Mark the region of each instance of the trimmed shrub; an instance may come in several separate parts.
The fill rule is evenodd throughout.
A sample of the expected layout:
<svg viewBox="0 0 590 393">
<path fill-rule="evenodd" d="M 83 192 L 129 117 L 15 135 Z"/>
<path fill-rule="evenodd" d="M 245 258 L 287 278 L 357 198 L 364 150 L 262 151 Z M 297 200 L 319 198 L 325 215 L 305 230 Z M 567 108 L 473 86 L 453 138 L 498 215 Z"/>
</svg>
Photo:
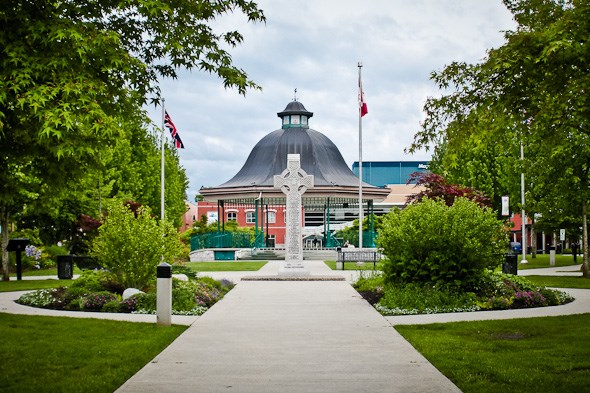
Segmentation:
<svg viewBox="0 0 590 393">
<path fill-rule="evenodd" d="M 440 287 L 424 284 L 411 283 L 413 284 L 390 284 L 385 287 L 384 294 L 377 307 L 379 311 L 392 315 L 418 314 L 427 313 L 425 314 L 448 312 L 475 311 L 479 309 L 476 303 L 476 297 L 474 293 L 468 292 L 463 292 L 455 288 L 450 288 Z"/>
<path fill-rule="evenodd" d="M 494 211 L 463 198 L 458 198 L 452 206 L 446 206 L 444 202 L 426 199 L 419 203 L 410 205 L 401 211 L 397 210 L 390 212 L 385 218 L 379 235 L 378 242 L 387 258 L 384 262 L 385 281 L 391 283 L 421 283 L 435 285 L 460 287 L 470 291 L 476 286 L 484 269 L 497 266 L 502 262 L 508 239 L 502 221 L 498 220 Z"/>
<path fill-rule="evenodd" d="M 111 300 L 104 304 L 105 305 L 101 308 L 101 312 L 113 313 L 117 313 L 120 312 L 120 304 L 118 300 Z"/>
<path fill-rule="evenodd" d="M 161 223 L 151 216 L 150 209 L 141 206 L 135 213 L 125 206 L 117 206 L 109 211 L 103 224 L 99 229 L 99 234 L 94 241 L 91 254 L 97 258 L 101 266 L 115 274 L 122 285 L 127 288 L 146 289 L 155 279 L 156 266 L 161 262 L 162 254 L 166 261 L 174 262 L 179 255 L 182 246 L 177 232 L 169 222 Z"/>
</svg>

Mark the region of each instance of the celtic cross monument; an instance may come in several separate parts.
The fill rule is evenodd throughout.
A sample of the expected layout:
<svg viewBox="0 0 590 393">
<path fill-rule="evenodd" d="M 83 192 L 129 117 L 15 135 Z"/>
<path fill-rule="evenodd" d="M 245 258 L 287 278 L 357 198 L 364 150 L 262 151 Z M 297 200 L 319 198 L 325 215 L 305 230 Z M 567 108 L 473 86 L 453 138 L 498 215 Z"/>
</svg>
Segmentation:
<svg viewBox="0 0 590 393">
<path fill-rule="evenodd" d="M 302 194 L 309 188 L 313 188 L 314 180 L 312 175 L 308 175 L 300 167 L 300 154 L 288 154 L 287 161 L 287 168 L 279 175 L 274 175 L 274 187 L 279 188 L 286 196 L 286 207 L 287 217 L 285 243 L 286 250 L 284 266 L 279 270 L 279 274 L 292 275 L 305 275 L 309 274 L 303 263 L 303 246 L 301 225 L 302 223 Z"/>
</svg>

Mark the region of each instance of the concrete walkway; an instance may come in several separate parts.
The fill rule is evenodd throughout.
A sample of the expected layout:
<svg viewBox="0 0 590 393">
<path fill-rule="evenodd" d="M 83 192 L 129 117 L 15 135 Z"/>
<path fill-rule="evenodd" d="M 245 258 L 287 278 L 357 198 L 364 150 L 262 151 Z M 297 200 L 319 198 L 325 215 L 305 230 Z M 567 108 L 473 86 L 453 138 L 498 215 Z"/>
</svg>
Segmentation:
<svg viewBox="0 0 590 393">
<path fill-rule="evenodd" d="M 173 343 L 121 387 L 117 392 L 258 392 L 459 392 L 458 388 L 435 368 L 407 342 L 345 281 L 241 281 L 225 298 L 210 309 Z M 313 275 L 334 275 L 331 271 L 320 261 L 309 261 Z M 269 263 L 257 275 L 275 274 L 277 263 Z"/>
</svg>

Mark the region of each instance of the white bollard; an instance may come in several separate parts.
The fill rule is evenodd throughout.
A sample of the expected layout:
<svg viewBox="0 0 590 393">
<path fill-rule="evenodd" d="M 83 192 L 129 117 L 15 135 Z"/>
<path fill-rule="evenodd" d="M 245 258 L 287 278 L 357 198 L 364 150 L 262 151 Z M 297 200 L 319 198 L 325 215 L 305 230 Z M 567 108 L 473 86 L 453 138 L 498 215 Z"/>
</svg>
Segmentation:
<svg viewBox="0 0 590 393">
<path fill-rule="evenodd" d="M 171 326 L 172 297 L 172 277 L 171 266 L 167 263 L 162 263 L 157 266 L 157 324 L 163 326 Z"/>
<path fill-rule="evenodd" d="M 556 262 L 556 251 L 555 247 L 551 246 L 550 249 L 550 266 L 555 266 Z"/>
</svg>

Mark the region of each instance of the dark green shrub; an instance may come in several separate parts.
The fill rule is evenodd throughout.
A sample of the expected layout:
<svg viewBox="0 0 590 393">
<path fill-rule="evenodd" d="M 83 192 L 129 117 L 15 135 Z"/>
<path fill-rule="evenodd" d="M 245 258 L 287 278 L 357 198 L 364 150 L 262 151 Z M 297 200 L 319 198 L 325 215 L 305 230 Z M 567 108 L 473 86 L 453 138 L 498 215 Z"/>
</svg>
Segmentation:
<svg viewBox="0 0 590 393">
<path fill-rule="evenodd" d="M 458 198 L 452 206 L 448 207 L 444 202 L 426 199 L 419 203 L 410 205 L 401 211 L 397 210 L 391 212 L 385 217 L 378 240 L 386 259 L 383 263 L 386 283 L 427 283 L 445 286 L 450 285 L 470 290 L 476 286 L 484 269 L 497 266 L 501 263 L 508 240 L 502 221 L 498 220 L 494 211 L 463 198 Z"/>
<path fill-rule="evenodd" d="M 207 285 L 207 286 L 221 290 L 222 286 L 221 282 L 210 277 L 207 276 L 197 277 L 197 281 Z"/>
<path fill-rule="evenodd" d="M 381 299 L 377 308 L 382 312 L 389 314 L 410 314 L 473 311 L 478 309 L 476 302 L 476 295 L 470 292 L 463 292 L 456 288 L 442 287 L 416 283 L 408 284 L 390 284 L 386 285 L 383 297 Z"/>
<path fill-rule="evenodd" d="M 84 309 L 84 303 L 85 301 L 83 297 L 76 297 L 78 298 L 74 298 L 68 302 L 65 308 L 66 310 L 73 311 L 80 311 Z"/>
<path fill-rule="evenodd" d="M 137 301 L 137 306 L 136 310 L 141 310 L 145 312 L 151 313 L 152 312 L 156 312 L 157 308 L 157 297 L 156 292 L 152 292 L 146 293 L 136 295 Z"/>
<path fill-rule="evenodd" d="M 172 273 L 175 274 L 184 274 L 188 277 L 190 278 L 194 278 L 196 273 L 190 268 L 188 266 L 177 264 L 173 264 L 172 267 Z"/>
<path fill-rule="evenodd" d="M 105 303 L 101 309 L 101 312 L 114 313 L 116 313 L 120 312 L 120 302 L 117 300 L 111 300 L 106 303 Z"/>
<path fill-rule="evenodd" d="M 172 300 L 172 306 L 173 310 L 178 311 L 190 311 L 196 307 L 196 299 L 195 295 L 197 288 L 197 284 L 193 281 L 186 282 L 175 280 L 173 281 Z"/>
<path fill-rule="evenodd" d="M 80 290 L 91 292 L 107 291 L 122 294 L 125 288 L 120 283 L 115 275 L 107 271 L 101 270 L 86 270 L 81 273 L 79 278 L 73 281 L 69 288 L 72 293 L 76 292 L 80 293 Z"/>
<path fill-rule="evenodd" d="M 63 255 L 67 255 L 68 253 L 65 247 L 59 246 L 54 244 L 43 247 L 42 266 L 44 268 L 55 267 L 56 265 L 57 257 Z"/>
<path fill-rule="evenodd" d="M 353 286 L 366 301 L 373 305 L 379 302 L 382 297 L 384 293 L 384 284 L 383 275 L 374 273 L 369 274 L 362 274 L 354 284 Z"/>
</svg>

